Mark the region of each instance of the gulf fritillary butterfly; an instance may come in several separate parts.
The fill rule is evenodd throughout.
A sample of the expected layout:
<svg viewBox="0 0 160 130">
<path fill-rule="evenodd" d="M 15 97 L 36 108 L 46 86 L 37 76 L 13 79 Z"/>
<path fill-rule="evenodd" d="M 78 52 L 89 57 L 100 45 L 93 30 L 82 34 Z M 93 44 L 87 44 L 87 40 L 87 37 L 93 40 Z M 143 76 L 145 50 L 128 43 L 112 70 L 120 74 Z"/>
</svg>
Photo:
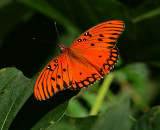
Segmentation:
<svg viewBox="0 0 160 130">
<path fill-rule="evenodd" d="M 47 65 L 42 71 L 37 79 L 34 90 L 34 94 L 37 100 L 44 100 L 49 98 L 54 94 L 59 91 L 66 89 L 79 89 L 87 86 L 94 83 L 94 82 L 99 80 L 107 74 L 109 73 L 109 72 L 114 66 L 118 59 L 118 49 L 116 45 L 117 38 L 121 34 L 124 29 L 124 25 L 123 21 L 119 20 L 114 20 L 106 22 L 105 22 L 98 25 L 88 30 L 81 35 L 76 39 L 73 42 L 70 47 L 66 47 L 66 46 L 60 44 L 59 46 L 60 48 L 61 54 L 51 60 Z"/>
</svg>

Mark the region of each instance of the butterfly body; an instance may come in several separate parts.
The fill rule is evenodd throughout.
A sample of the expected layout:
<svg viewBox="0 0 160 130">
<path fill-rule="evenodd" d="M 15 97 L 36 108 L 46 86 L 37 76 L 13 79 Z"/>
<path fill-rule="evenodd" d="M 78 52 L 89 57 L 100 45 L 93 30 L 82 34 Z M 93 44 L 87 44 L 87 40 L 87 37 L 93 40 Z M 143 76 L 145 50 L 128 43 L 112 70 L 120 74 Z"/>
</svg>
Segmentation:
<svg viewBox="0 0 160 130">
<path fill-rule="evenodd" d="M 39 100 L 43 100 L 47 99 L 57 92 L 61 90 L 68 89 L 79 89 L 87 86 L 104 77 L 113 68 L 115 63 L 117 62 L 118 56 L 118 49 L 116 46 L 116 42 L 119 35 L 120 35 L 124 28 L 124 23 L 120 20 L 115 20 L 111 21 L 105 22 L 94 27 L 88 30 L 77 38 L 78 39 L 74 40 L 70 47 L 66 47 L 66 46 L 60 44 L 59 46 L 60 48 L 61 54 L 51 60 L 51 62 L 47 64 L 47 66 L 43 69 L 36 82 L 34 91 L 35 97 Z"/>
<path fill-rule="evenodd" d="M 59 44 L 60 52 L 62 53 L 67 49 L 69 48 L 61 44 Z"/>
</svg>

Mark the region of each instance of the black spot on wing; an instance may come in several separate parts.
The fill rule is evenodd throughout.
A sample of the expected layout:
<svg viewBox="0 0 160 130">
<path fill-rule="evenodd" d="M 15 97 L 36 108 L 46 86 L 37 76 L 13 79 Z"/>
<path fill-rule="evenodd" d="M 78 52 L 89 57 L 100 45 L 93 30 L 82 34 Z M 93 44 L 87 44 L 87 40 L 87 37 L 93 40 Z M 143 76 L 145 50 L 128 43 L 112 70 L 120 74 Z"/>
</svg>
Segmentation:
<svg viewBox="0 0 160 130">
<path fill-rule="evenodd" d="M 76 87 L 80 89 L 80 87 L 76 81 L 75 82 Z"/>
<path fill-rule="evenodd" d="M 60 80 L 61 76 L 60 75 L 57 76 Z"/>
<path fill-rule="evenodd" d="M 59 61 L 55 59 L 54 62 L 57 63 Z"/>
<path fill-rule="evenodd" d="M 109 39 L 113 40 L 117 40 L 116 39 L 115 37 L 109 37 Z"/>
<path fill-rule="evenodd" d="M 47 65 L 49 66 L 45 69 L 49 69 L 50 71 L 54 71 L 51 69 L 51 65 Z"/>
<path fill-rule="evenodd" d="M 83 41 L 87 41 L 86 40 L 84 37 Z"/>
<path fill-rule="evenodd" d="M 83 40 L 79 39 L 76 41 L 80 42 Z"/>
<path fill-rule="evenodd" d="M 69 86 L 73 85 L 72 84 L 71 80 L 69 83 Z"/>
<path fill-rule="evenodd" d="M 83 35 L 86 36 L 92 37 L 92 35 L 88 32 L 87 32 Z"/>
<path fill-rule="evenodd" d="M 69 87 L 65 81 L 63 81 L 63 84 L 64 88 L 68 88 Z"/>
<path fill-rule="evenodd" d="M 104 41 L 101 39 L 101 38 L 97 40 L 99 41 Z"/>
<path fill-rule="evenodd" d="M 50 78 L 54 81 L 55 81 L 55 78 L 53 77 Z"/>
<path fill-rule="evenodd" d="M 54 89 L 51 83 L 51 90 L 54 94 Z"/>
<path fill-rule="evenodd" d="M 60 85 L 58 84 L 56 84 L 57 89 L 60 90 L 61 90 Z"/>
<path fill-rule="evenodd" d="M 111 33 L 111 35 L 119 35 L 119 33 Z"/>
<path fill-rule="evenodd" d="M 67 69 L 63 69 L 64 73 L 66 70 Z"/>
<path fill-rule="evenodd" d="M 101 34 L 98 36 L 103 37 L 105 36 Z"/>
</svg>

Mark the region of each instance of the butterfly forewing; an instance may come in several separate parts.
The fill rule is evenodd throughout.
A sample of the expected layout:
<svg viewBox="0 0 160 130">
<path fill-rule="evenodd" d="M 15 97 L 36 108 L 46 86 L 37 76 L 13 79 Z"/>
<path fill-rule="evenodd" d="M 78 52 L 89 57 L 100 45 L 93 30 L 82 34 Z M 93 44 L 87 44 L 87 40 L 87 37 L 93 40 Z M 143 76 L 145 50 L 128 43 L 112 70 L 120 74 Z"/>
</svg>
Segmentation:
<svg viewBox="0 0 160 130">
<path fill-rule="evenodd" d="M 100 47 L 113 48 L 113 47 L 116 43 L 118 37 L 122 32 L 124 29 L 124 22 L 120 20 L 112 20 L 114 21 L 110 21 L 102 23 L 88 30 L 74 41 L 71 45 L 71 48 L 79 48 L 77 49 L 89 48 Z"/>
<path fill-rule="evenodd" d="M 66 55 L 63 53 L 53 59 L 43 70 L 39 76 L 36 82 L 34 90 L 35 97 L 39 100 L 43 100 L 47 99 L 57 92 L 64 89 L 69 88 L 69 86 L 71 86 L 72 73 L 70 72 L 69 67 L 67 60 L 68 60 L 67 55 Z"/>
</svg>

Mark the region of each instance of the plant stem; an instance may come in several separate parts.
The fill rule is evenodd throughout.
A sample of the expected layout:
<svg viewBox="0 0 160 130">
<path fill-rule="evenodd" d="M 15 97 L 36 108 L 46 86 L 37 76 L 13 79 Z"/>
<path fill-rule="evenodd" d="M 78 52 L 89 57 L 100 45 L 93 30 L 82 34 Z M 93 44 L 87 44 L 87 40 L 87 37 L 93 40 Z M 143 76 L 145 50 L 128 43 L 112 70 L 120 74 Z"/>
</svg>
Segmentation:
<svg viewBox="0 0 160 130">
<path fill-rule="evenodd" d="M 108 89 L 113 79 L 113 75 L 111 72 L 105 79 L 102 85 L 99 90 L 97 99 L 96 99 L 95 103 L 92 108 L 90 112 L 90 115 L 96 115 L 97 114 L 101 104 L 102 103 Z"/>
<path fill-rule="evenodd" d="M 137 17 L 132 20 L 134 24 L 135 23 L 136 23 L 145 19 L 151 18 L 156 16 L 160 15 L 160 7 L 155 9 L 154 9 L 141 15 Z"/>
</svg>

